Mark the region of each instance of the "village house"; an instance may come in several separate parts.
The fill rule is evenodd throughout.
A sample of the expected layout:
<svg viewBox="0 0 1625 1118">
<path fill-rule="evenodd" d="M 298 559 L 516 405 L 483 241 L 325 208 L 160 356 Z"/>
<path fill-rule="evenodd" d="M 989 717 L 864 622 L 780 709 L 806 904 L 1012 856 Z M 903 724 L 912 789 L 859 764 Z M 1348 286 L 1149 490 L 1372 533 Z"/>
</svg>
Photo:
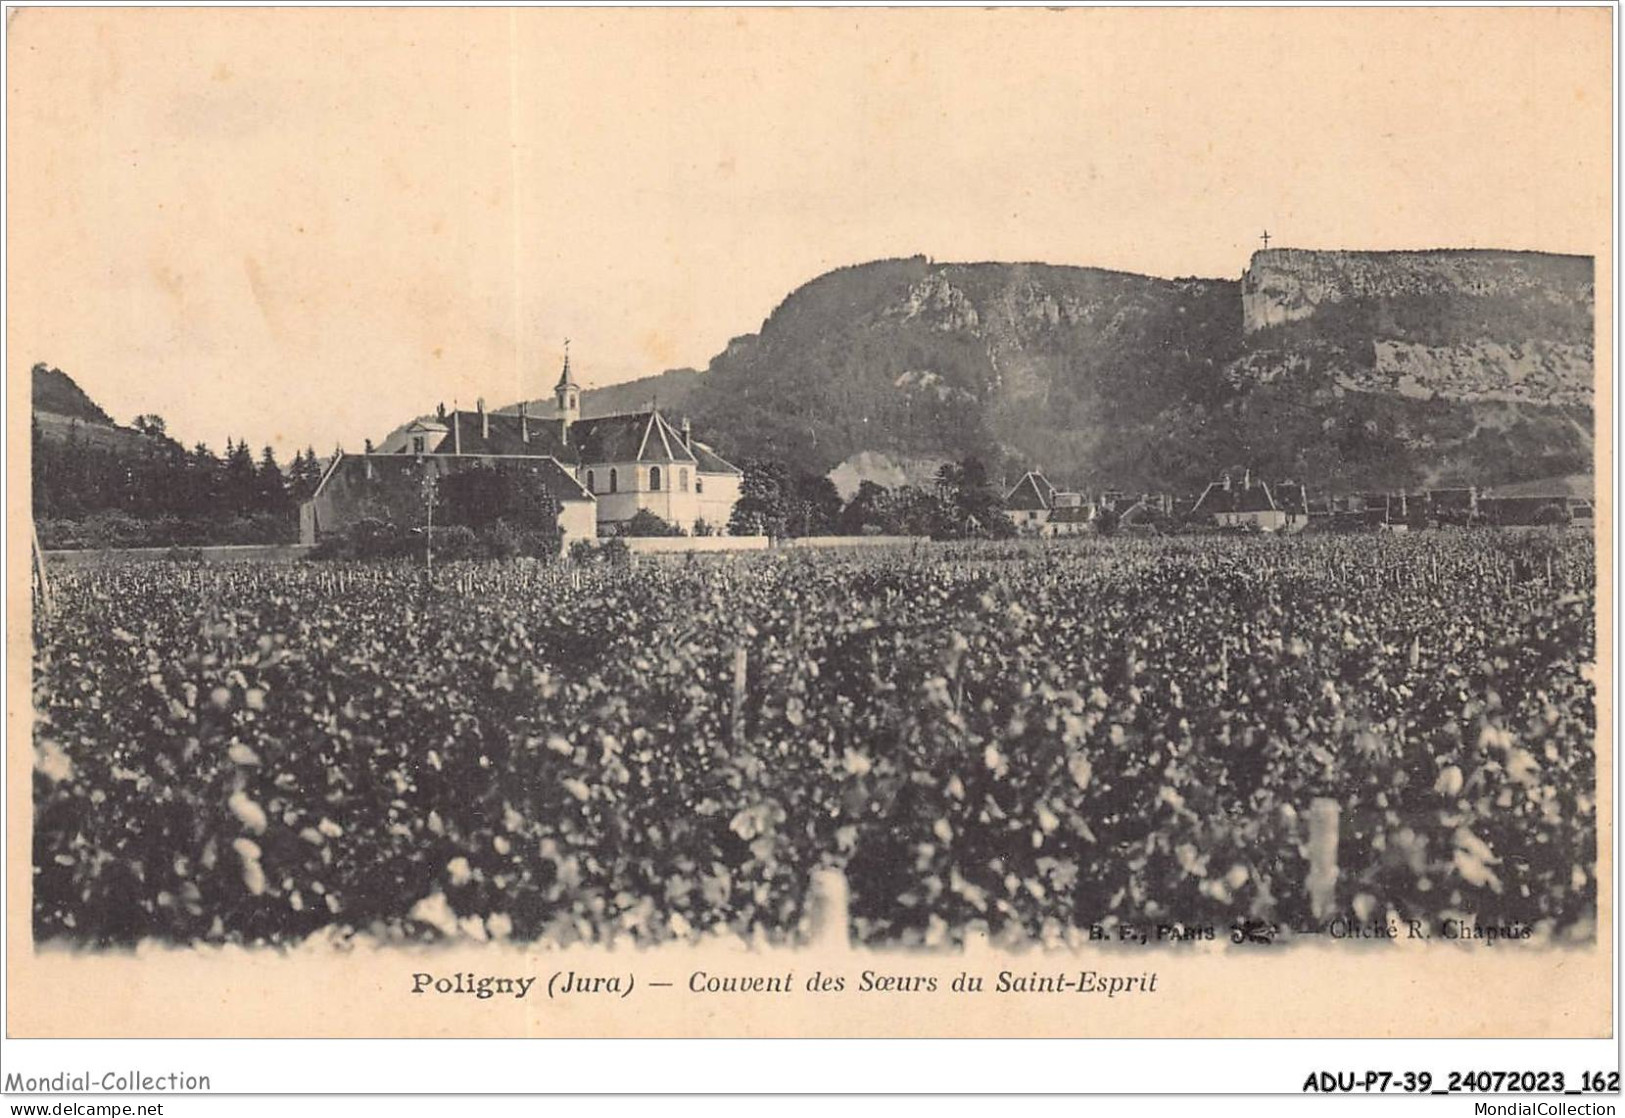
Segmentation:
<svg viewBox="0 0 1625 1118">
<path fill-rule="evenodd" d="M 1442 526 L 1451 525 L 1458 526 L 1472 524 L 1479 518 L 1478 491 L 1476 487 L 1437 488 L 1425 491 L 1425 496 L 1428 518 L 1431 523 Z"/>
<path fill-rule="evenodd" d="M 1512 496 L 1480 496 L 1479 507 L 1485 523 L 1495 526 L 1522 526 L 1578 523 L 1588 526 L 1594 524 L 1594 509 L 1590 500 L 1561 494 L 1543 495 L 1520 494 Z"/>
<path fill-rule="evenodd" d="M 301 536 L 307 543 L 360 517 L 368 484 L 379 479 L 383 470 L 399 472 L 402 463 L 421 464 L 423 471 L 445 473 L 474 463 L 501 464 L 540 471 L 561 507 L 560 525 L 566 542 L 612 534 L 645 509 L 688 534 L 725 533 L 742 485 L 743 473 L 694 436 L 688 419 L 677 428 L 653 405 L 641 412 L 584 419 L 580 416 L 580 392 L 566 354 L 556 389 L 554 415 L 533 417 L 522 402 L 515 413 L 492 413 L 481 400 L 474 411 L 440 409 L 432 419 L 414 420 L 366 455 L 340 455 L 329 467 L 302 515 Z"/>
<path fill-rule="evenodd" d="M 1004 510 L 1020 534 L 1042 534 L 1050 518 L 1055 489 L 1042 474 L 1029 470 L 1004 498 Z"/>
<path fill-rule="evenodd" d="M 1266 483 L 1253 480 L 1249 470 L 1238 486 L 1228 474 L 1207 486 L 1191 512 L 1192 520 L 1208 520 L 1222 528 L 1242 528 L 1270 532 L 1279 531 L 1287 527 L 1288 516 L 1275 499 Z"/>
<path fill-rule="evenodd" d="M 1082 493 L 1058 491 L 1039 471 L 1028 471 L 1005 497 L 1003 505 L 1005 513 L 1021 535 L 1068 536 L 1082 534 L 1094 523 L 1096 512 L 1094 505 Z"/>
<path fill-rule="evenodd" d="M 1126 499 L 1119 501 L 1116 508 L 1119 530 L 1128 532 L 1155 533 L 1162 531 L 1171 522 L 1176 505 L 1175 497 L 1168 494 L 1147 492 L 1141 494 L 1131 502 Z"/>
</svg>

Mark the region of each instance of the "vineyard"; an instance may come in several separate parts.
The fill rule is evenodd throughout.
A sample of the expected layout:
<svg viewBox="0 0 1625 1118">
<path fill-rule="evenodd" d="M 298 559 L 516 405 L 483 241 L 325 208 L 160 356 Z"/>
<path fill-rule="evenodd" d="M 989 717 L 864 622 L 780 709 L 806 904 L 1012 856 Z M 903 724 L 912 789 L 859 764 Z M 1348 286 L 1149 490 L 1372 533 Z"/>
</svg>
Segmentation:
<svg viewBox="0 0 1625 1118">
<path fill-rule="evenodd" d="M 450 564 L 429 584 L 420 568 L 339 563 L 285 567 L 150 565 L 59 570 L 35 619 L 34 927 L 37 937 L 83 943 L 300 941 L 314 934 L 657 942 L 722 932 L 781 942 L 800 936 L 813 874 L 840 867 L 851 882 L 852 937 L 864 943 L 947 944 L 977 926 L 1000 938 L 1068 943 L 1091 924 L 1306 922 L 1310 803 L 1326 797 L 1341 807 L 1336 904 L 1353 919 L 1420 918 L 1530 927 L 1539 939 L 1590 936 L 1596 909 L 1594 545 L 1582 533 L 1485 531 L 1386 537 L 1121 539 L 929 546 L 855 554 L 774 553 L 706 562 Z"/>
</svg>

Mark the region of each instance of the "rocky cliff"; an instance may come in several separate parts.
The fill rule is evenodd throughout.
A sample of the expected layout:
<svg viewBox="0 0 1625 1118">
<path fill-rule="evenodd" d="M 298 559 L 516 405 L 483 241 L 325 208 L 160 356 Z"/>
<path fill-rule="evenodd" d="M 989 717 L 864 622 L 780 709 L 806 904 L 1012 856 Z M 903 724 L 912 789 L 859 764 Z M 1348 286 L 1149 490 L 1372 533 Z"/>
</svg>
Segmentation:
<svg viewBox="0 0 1625 1118">
<path fill-rule="evenodd" d="M 1315 252 L 1287 249 L 1256 253 L 1242 279 L 1241 310 L 1254 368 L 1281 369 L 1295 362 L 1315 362 L 1343 388 L 1405 395 L 1414 398 L 1589 406 L 1593 389 L 1594 271 L 1591 258 L 1497 251 L 1371 252 Z"/>
<path fill-rule="evenodd" d="M 1591 469 L 1592 272 L 1590 259 L 1500 252 L 1332 253 L 1274 250 L 1256 255 L 1241 280 L 1167 279 L 1094 269 L 1033 264 L 939 264 L 922 257 L 858 265 L 822 275 L 790 294 L 756 332 L 735 339 L 699 374 L 687 370 L 637 383 L 635 394 L 691 416 L 735 460 L 757 455 L 785 458 L 819 471 L 920 473 L 932 462 L 976 454 L 1009 474 L 1037 465 L 1061 482 L 1098 487 L 1193 489 L 1232 465 L 1305 480 L 1322 491 L 1466 481 L 1500 485 Z"/>
</svg>

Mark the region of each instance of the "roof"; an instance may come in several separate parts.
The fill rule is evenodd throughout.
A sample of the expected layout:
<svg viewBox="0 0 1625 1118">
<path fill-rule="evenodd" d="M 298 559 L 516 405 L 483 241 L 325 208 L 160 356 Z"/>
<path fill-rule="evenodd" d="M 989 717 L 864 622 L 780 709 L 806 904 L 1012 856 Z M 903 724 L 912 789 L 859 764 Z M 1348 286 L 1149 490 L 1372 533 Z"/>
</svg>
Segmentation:
<svg viewBox="0 0 1625 1118">
<path fill-rule="evenodd" d="M 1033 511 L 1050 509 L 1055 489 L 1040 473 L 1028 471 L 1006 497 L 1003 505 L 1007 510 L 1018 511 L 1029 510 Z"/>
<path fill-rule="evenodd" d="M 559 501 L 596 501 L 594 497 L 576 478 L 574 474 L 553 458 L 549 457 L 538 461 L 532 468 L 537 469 L 547 486 L 549 493 Z"/>
<path fill-rule="evenodd" d="M 652 410 L 581 420 L 570 423 L 567 433 L 559 417 L 540 418 L 493 412 L 455 411 L 438 425 L 447 432 L 432 448 L 431 453 L 520 457 L 550 457 L 571 466 L 633 462 L 698 464 L 701 473 L 741 473 L 712 450 L 695 442 L 693 450 L 685 444 L 684 437 L 660 412 Z"/>
<path fill-rule="evenodd" d="M 448 414 L 442 425 L 448 432 L 431 451 L 437 454 L 490 455 L 539 457 L 554 457 L 573 462 L 574 457 L 560 441 L 560 425 L 557 419 L 540 419 L 486 412 L 457 411 Z M 524 437 L 528 427 L 529 441 Z"/>
<path fill-rule="evenodd" d="M 697 458 L 684 443 L 682 435 L 656 410 L 578 421 L 570 425 L 569 438 L 582 462 L 593 463 L 642 462 L 667 463 L 695 463 Z"/>
<path fill-rule="evenodd" d="M 1465 510 L 1470 508 L 1475 504 L 1477 495 L 1476 490 L 1469 488 L 1444 488 L 1429 490 L 1426 495 L 1429 503 L 1436 507 L 1449 508 Z"/>
<path fill-rule="evenodd" d="M 1152 523 L 1160 516 L 1161 510 L 1143 496 L 1120 514 L 1120 523 L 1126 526 L 1140 524 Z"/>
<path fill-rule="evenodd" d="M 566 352 L 564 357 L 563 366 L 560 378 L 555 387 L 555 391 L 568 387 L 577 387 L 572 375 L 571 370 L 568 352 Z"/>
<path fill-rule="evenodd" d="M 1280 511 L 1266 484 L 1262 482 L 1246 485 L 1232 485 L 1228 489 L 1222 481 L 1210 483 L 1192 510 L 1192 515 L 1212 515 Z"/>
<path fill-rule="evenodd" d="M 725 460 L 709 446 L 694 439 L 690 445 L 698 466 L 698 472 L 704 474 L 727 474 L 742 475 L 743 471 Z"/>
<path fill-rule="evenodd" d="M 336 475 L 347 473 L 353 475 L 367 470 L 369 478 L 403 480 L 417 476 L 424 458 L 444 460 L 444 464 L 470 466 L 479 465 L 468 461 L 470 455 L 433 454 L 425 456 L 397 454 L 339 454 L 332 462 L 317 487 L 316 494 L 320 494 L 331 482 Z M 550 494 L 561 501 L 595 501 L 594 497 L 576 480 L 571 470 L 550 456 L 528 456 L 508 465 L 538 474 L 544 482 Z"/>
</svg>

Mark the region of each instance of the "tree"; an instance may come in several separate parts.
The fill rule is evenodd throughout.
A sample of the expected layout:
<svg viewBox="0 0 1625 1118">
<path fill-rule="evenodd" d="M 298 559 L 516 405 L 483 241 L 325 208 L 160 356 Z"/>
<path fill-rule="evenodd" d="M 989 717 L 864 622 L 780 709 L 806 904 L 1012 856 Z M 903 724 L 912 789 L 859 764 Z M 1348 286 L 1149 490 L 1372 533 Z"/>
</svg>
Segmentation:
<svg viewBox="0 0 1625 1118">
<path fill-rule="evenodd" d="M 258 491 L 258 483 L 254 461 L 245 440 L 228 441 L 222 476 L 222 496 L 225 512 L 241 515 L 254 511 Z"/>
<path fill-rule="evenodd" d="M 282 514 L 290 510 L 291 504 L 286 478 L 276 460 L 274 448 L 268 445 L 263 448 L 256 474 L 256 504 L 259 511 Z"/>
<path fill-rule="evenodd" d="M 134 418 L 131 425 L 137 432 L 154 439 L 168 440 L 166 423 L 161 416 L 154 414 L 141 414 Z"/>
<path fill-rule="evenodd" d="M 641 509 L 621 527 L 619 535 L 625 537 L 676 537 L 684 534 L 681 529 L 671 524 L 649 509 Z"/>
<path fill-rule="evenodd" d="M 478 464 L 449 473 L 440 479 L 435 514 L 437 522 L 468 527 L 477 532 L 491 531 L 497 523 L 504 523 L 520 537 L 520 548 L 527 553 L 556 553 L 557 547 L 546 542 L 558 534 L 559 501 L 552 493 L 541 473 L 526 465 L 502 463 L 495 465 Z M 502 532 L 493 538 L 505 538 Z"/>
<path fill-rule="evenodd" d="M 190 515 L 199 516 L 211 514 L 217 511 L 221 502 L 223 483 L 223 465 L 220 459 L 205 443 L 198 442 L 190 453 L 187 460 L 185 510 Z"/>
<path fill-rule="evenodd" d="M 1015 534 L 1014 525 L 1004 513 L 1002 496 L 991 483 L 986 467 L 980 459 L 970 457 L 959 463 L 955 471 L 956 486 L 953 501 L 956 521 L 966 533 L 997 538 L 1007 538 Z"/>
<path fill-rule="evenodd" d="M 310 499 L 314 494 L 322 476 L 322 466 L 315 456 L 313 448 L 307 447 L 304 452 L 296 455 L 289 472 L 290 493 L 297 502 Z"/>
<path fill-rule="evenodd" d="M 869 532 L 890 532 L 893 528 L 890 509 L 891 495 L 883 486 L 870 480 L 863 480 L 859 485 L 852 498 L 841 511 L 837 522 L 840 533 L 846 535 L 860 535 Z"/>
<path fill-rule="evenodd" d="M 979 458 L 969 457 L 957 463 L 945 463 L 935 475 L 935 497 L 941 506 L 932 534 L 957 537 L 980 536 L 1003 538 L 1014 535 L 1014 526 L 1004 514 L 1002 497 L 991 484 L 986 466 Z"/>
<path fill-rule="evenodd" d="M 745 462 L 740 500 L 736 504 L 728 527 L 736 535 L 765 534 L 776 537 L 822 535 L 836 531 L 842 510 L 839 492 L 827 477 L 802 471 L 793 471 L 785 462 L 775 459 L 756 459 Z"/>
<path fill-rule="evenodd" d="M 828 477 L 801 472 L 794 480 L 794 493 L 791 512 L 794 519 L 791 534 L 802 536 L 827 535 L 835 531 L 843 507 L 839 492 Z"/>
<path fill-rule="evenodd" d="M 893 528 L 900 534 L 929 536 L 939 538 L 954 535 L 952 509 L 936 495 L 910 486 L 901 486 L 892 494 Z"/>
<path fill-rule="evenodd" d="M 786 536 L 791 514 L 789 503 L 790 481 L 788 467 L 781 461 L 766 459 L 751 459 L 744 463 L 740 499 L 736 502 L 729 523 L 729 532 L 734 535 L 767 535 L 777 537 Z"/>
<path fill-rule="evenodd" d="M 47 531 L 56 539 L 71 541 L 71 546 L 189 546 L 224 543 L 273 543 L 292 539 L 296 530 L 284 476 L 269 448 L 257 466 L 245 443 L 229 440 L 229 458 L 224 462 L 203 442 L 188 451 L 168 435 L 162 416 L 143 414 L 131 423 L 142 438 L 110 445 L 85 439 L 73 425 L 63 438 L 52 438 L 36 424 L 33 428 L 33 505 L 36 516 L 60 522 Z"/>
</svg>

